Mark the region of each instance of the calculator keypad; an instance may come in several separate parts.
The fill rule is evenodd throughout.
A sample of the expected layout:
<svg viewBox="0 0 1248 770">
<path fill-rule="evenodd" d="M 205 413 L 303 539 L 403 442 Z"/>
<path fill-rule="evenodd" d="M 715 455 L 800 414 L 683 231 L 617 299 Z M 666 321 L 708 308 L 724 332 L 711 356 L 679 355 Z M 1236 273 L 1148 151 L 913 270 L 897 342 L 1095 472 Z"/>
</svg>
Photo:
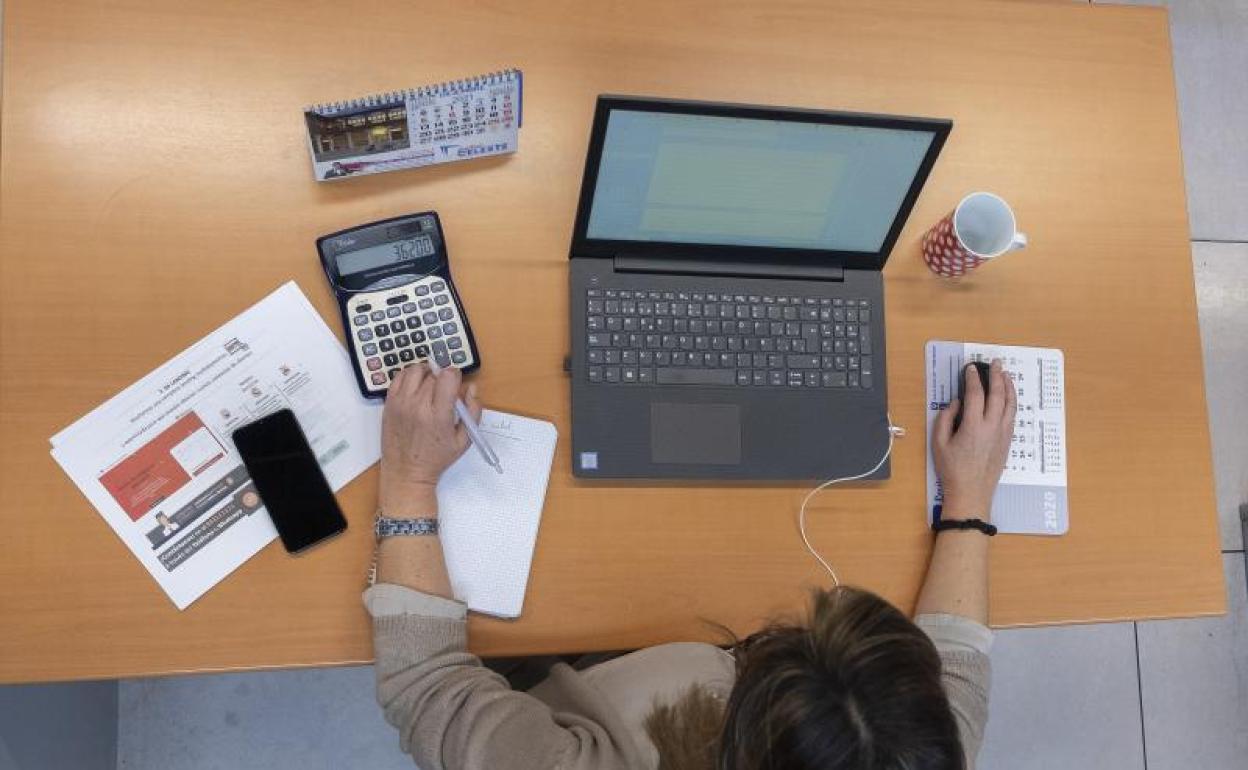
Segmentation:
<svg viewBox="0 0 1248 770">
<path fill-rule="evenodd" d="M 350 301 L 347 311 L 352 323 L 348 330 L 356 358 L 370 392 L 382 393 L 401 369 L 432 357 L 442 366 L 468 367 L 474 363 L 473 352 L 463 333 L 461 311 L 443 279 L 431 276 L 401 287 L 355 295 Z"/>
</svg>

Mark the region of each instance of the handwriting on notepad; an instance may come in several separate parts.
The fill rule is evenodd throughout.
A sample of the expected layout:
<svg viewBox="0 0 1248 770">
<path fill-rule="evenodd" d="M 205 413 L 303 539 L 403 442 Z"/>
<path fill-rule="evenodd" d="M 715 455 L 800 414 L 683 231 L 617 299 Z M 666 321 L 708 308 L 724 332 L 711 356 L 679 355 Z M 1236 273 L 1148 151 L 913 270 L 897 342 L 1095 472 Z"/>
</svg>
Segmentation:
<svg viewBox="0 0 1248 770">
<path fill-rule="evenodd" d="M 513 430 L 513 422 L 510 416 L 494 413 L 483 417 L 479 425 L 488 430 L 496 430 L 510 432 Z"/>
</svg>

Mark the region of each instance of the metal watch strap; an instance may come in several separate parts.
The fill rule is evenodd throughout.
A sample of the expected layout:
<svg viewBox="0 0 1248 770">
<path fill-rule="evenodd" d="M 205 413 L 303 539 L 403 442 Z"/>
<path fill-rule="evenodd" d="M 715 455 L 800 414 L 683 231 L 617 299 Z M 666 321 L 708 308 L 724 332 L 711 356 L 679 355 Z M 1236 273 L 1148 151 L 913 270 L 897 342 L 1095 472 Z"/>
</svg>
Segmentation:
<svg viewBox="0 0 1248 770">
<path fill-rule="evenodd" d="M 437 518 L 394 519 L 384 516 L 380 508 L 375 514 L 374 532 L 378 542 L 383 538 L 394 536 L 411 536 L 438 535 L 438 522 Z M 376 583 L 377 570 L 378 548 L 375 547 L 367 575 L 367 585 L 372 586 Z"/>
<path fill-rule="evenodd" d="M 999 529 L 994 525 L 977 518 L 962 520 L 941 520 L 937 521 L 932 524 L 932 529 L 937 533 L 948 530 L 956 530 L 961 531 L 972 530 L 976 530 L 988 536 L 995 536 Z"/>
<path fill-rule="evenodd" d="M 379 513 L 375 519 L 374 530 L 375 534 L 378 539 L 395 536 L 425 536 L 438 534 L 438 520 L 434 518 L 396 519 L 385 517 Z"/>
</svg>

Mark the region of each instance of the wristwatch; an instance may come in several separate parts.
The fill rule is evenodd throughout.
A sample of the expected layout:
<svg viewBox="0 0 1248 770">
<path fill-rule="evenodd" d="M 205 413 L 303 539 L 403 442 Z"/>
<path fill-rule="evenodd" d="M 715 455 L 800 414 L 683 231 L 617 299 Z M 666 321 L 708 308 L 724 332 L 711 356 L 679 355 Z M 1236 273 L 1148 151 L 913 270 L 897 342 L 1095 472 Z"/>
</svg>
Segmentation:
<svg viewBox="0 0 1248 770">
<path fill-rule="evenodd" d="M 385 517 L 380 510 L 376 514 L 374 526 L 374 533 L 379 540 L 390 536 L 438 535 L 438 520 L 433 518 L 397 519 Z"/>
<path fill-rule="evenodd" d="M 387 517 L 383 515 L 382 509 L 378 508 L 375 515 L 374 532 L 378 541 L 384 538 L 394 536 L 421 536 L 438 534 L 438 520 L 434 518 L 396 519 Z M 375 547 L 367 575 L 367 586 L 372 586 L 376 583 L 378 552 L 379 542 L 377 547 Z"/>
</svg>

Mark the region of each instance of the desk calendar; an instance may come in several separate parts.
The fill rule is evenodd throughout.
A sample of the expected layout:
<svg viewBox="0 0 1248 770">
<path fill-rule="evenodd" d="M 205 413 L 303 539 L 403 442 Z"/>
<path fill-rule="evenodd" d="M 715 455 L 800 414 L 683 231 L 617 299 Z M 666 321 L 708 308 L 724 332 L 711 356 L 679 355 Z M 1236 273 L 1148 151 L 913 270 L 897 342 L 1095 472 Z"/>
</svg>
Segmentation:
<svg viewBox="0 0 1248 770">
<path fill-rule="evenodd" d="M 514 69 L 424 87 L 305 107 L 304 115 L 315 178 L 322 181 L 515 152 L 522 115 L 522 72 Z"/>
<path fill-rule="evenodd" d="M 943 500 L 942 490 L 933 465 L 930 444 L 932 426 L 939 411 L 957 396 L 961 368 L 972 361 L 989 362 L 998 357 L 1015 385 L 1018 403 L 1014 434 L 1008 458 L 992 506 L 992 519 L 1002 533 L 1056 535 L 1065 534 L 1069 525 L 1067 498 L 1067 466 L 1064 400 L 1064 358 L 1061 350 L 997 345 L 967 342 L 929 341 L 926 347 L 927 421 L 928 430 L 927 497 L 929 515 L 934 519 Z"/>
</svg>

